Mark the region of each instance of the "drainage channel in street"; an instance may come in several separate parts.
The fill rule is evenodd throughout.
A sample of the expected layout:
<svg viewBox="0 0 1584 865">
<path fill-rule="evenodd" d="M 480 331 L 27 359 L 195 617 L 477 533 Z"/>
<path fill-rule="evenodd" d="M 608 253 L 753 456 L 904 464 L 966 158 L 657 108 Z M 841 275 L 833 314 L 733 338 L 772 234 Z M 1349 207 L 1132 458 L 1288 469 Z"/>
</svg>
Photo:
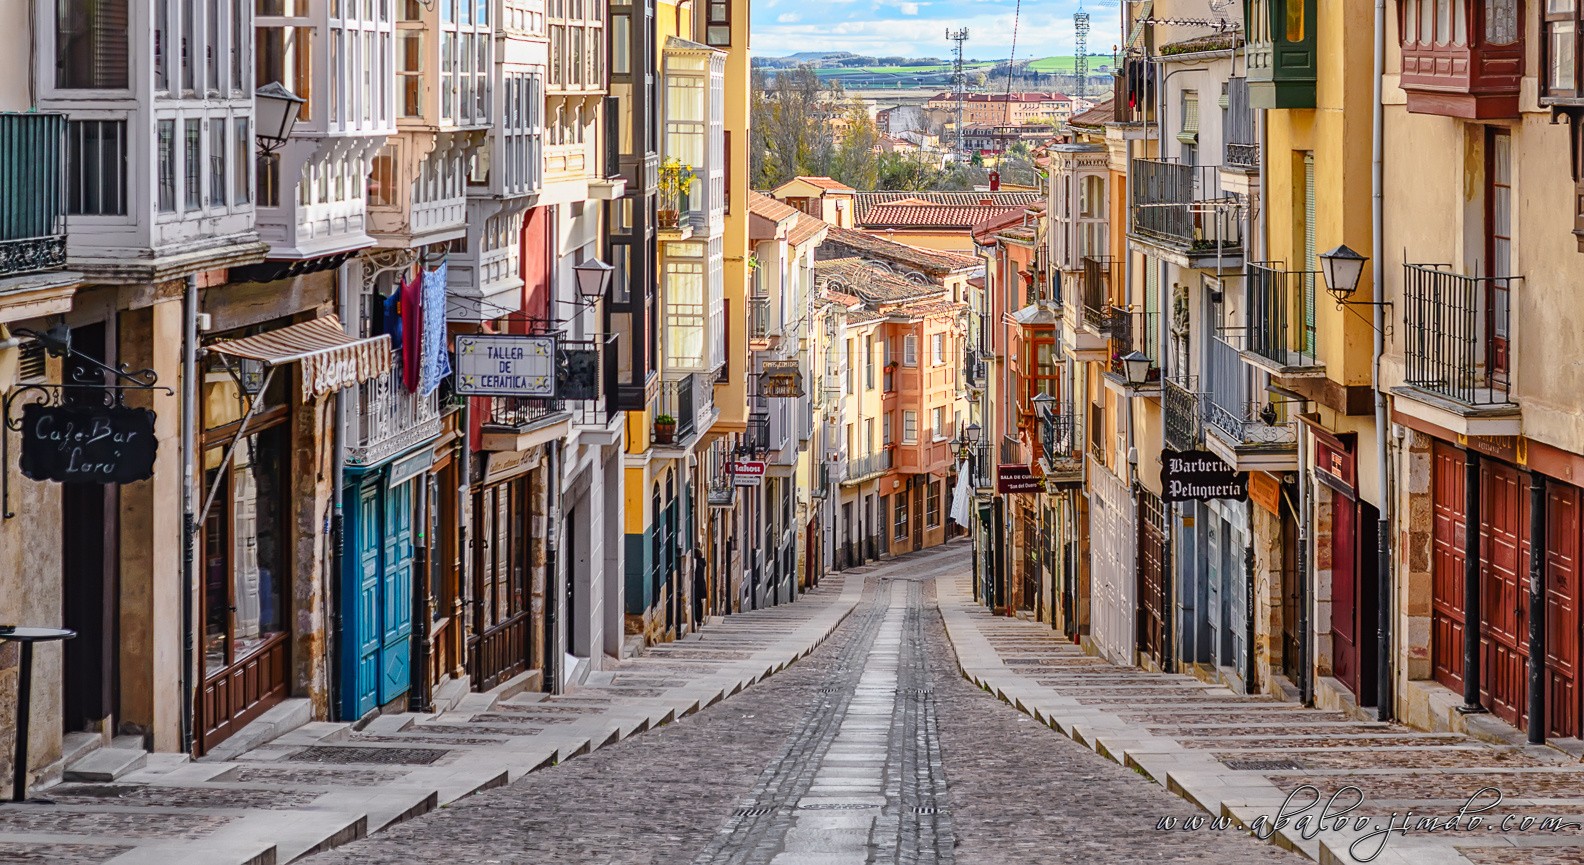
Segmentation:
<svg viewBox="0 0 1584 865">
<path fill-rule="evenodd" d="M 803 863 L 951 863 L 951 841 L 938 735 L 929 691 L 921 621 L 923 594 L 919 581 L 880 579 L 867 589 L 854 639 L 844 648 L 834 681 L 818 689 L 826 697 L 810 708 L 774 763 L 765 770 L 749 799 L 733 812 L 695 865 L 799 865 Z"/>
</svg>

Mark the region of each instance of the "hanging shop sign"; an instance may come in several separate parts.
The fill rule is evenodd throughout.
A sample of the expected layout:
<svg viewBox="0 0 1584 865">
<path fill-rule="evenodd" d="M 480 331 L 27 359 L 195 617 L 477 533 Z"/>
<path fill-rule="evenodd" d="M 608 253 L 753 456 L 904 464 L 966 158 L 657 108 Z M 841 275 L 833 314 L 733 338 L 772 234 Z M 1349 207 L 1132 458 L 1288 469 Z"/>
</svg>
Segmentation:
<svg viewBox="0 0 1584 865">
<path fill-rule="evenodd" d="M 762 461 L 736 460 L 733 466 L 733 481 L 735 486 L 748 487 L 755 487 L 760 486 L 766 471 L 766 463 Z"/>
<path fill-rule="evenodd" d="M 473 396 L 503 396 L 553 399 L 557 397 L 558 351 L 556 337 L 512 334 L 481 334 L 477 335 L 460 335 L 455 338 L 456 350 L 455 390 L 458 394 Z"/>
<path fill-rule="evenodd" d="M 1035 476 L 1029 466 L 1017 464 L 998 465 L 996 487 L 998 493 L 1038 493 L 1044 491 L 1044 484 L 1042 479 Z"/>
<path fill-rule="evenodd" d="M 22 406 L 20 471 L 34 481 L 104 484 L 129 483 L 151 478 L 157 449 L 154 411 L 120 406 L 82 406 L 48 405 L 33 403 Z"/>
<path fill-rule="evenodd" d="M 763 366 L 763 374 L 760 382 L 762 395 L 768 398 L 797 398 L 805 395 L 800 369 L 796 360 L 782 360 L 780 361 L 766 361 Z"/>
<path fill-rule="evenodd" d="M 1162 450 L 1161 481 L 1164 501 L 1205 501 L 1219 499 L 1245 500 L 1248 490 L 1247 474 L 1236 471 L 1216 455 L 1206 451 L 1182 451 Z"/>
<path fill-rule="evenodd" d="M 1250 500 L 1271 514 L 1280 515 L 1282 494 L 1281 487 L 1282 481 L 1275 476 L 1263 471 L 1258 471 L 1249 473 L 1249 494 Z"/>
</svg>

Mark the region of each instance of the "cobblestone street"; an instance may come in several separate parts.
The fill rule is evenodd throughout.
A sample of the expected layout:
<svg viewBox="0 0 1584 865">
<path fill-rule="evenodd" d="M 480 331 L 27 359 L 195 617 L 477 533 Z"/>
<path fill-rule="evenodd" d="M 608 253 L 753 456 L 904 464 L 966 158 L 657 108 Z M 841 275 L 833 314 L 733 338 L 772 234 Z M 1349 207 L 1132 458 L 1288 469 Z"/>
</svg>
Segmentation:
<svg viewBox="0 0 1584 865">
<path fill-rule="evenodd" d="M 438 860 L 472 863 L 771 863 L 775 865 L 832 865 L 869 862 L 1050 863 L 1151 862 L 1249 863 L 1299 861 L 1296 857 L 1236 832 L 1202 835 L 1152 832 L 1158 817 L 1192 811 L 1191 805 L 1019 713 L 962 679 L 933 606 L 935 578 L 967 568 L 966 549 L 956 547 L 848 572 L 848 579 L 867 579 L 863 603 L 823 647 L 772 679 L 697 715 L 554 767 L 308 860 L 316 865 Z"/>
</svg>

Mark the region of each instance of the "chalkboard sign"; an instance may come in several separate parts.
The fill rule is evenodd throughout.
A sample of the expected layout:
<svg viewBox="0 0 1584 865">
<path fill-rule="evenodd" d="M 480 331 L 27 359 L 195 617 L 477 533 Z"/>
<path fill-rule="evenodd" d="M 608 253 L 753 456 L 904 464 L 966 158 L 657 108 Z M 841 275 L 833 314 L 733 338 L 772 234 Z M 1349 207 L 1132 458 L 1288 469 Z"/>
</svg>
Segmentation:
<svg viewBox="0 0 1584 865">
<path fill-rule="evenodd" d="M 19 467 L 23 475 L 36 481 L 106 484 L 135 482 L 151 477 L 158 443 L 154 432 L 155 412 L 146 409 L 97 406 L 50 406 L 36 403 L 23 406 L 21 435 L 22 445 Z"/>
<path fill-rule="evenodd" d="M 1214 454 L 1206 451 L 1182 451 L 1163 450 L 1162 455 L 1161 481 L 1164 501 L 1204 501 L 1216 499 L 1244 499 L 1247 495 L 1247 475 L 1238 471 Z"/>
</svg>

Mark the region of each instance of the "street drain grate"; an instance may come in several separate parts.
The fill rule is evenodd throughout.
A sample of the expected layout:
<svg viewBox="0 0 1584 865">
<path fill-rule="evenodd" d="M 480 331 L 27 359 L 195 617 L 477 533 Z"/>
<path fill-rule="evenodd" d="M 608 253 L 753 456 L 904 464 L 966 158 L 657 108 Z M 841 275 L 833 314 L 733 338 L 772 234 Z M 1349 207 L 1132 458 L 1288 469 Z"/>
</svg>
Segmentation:
<svg viewBox="0 0 1584 865">
<path fill-rule="evenodd" d="M 1227 767 L 1235 771 L 1271 771 L 1302 770 L 1306 767 L 1291 759 L 1273 759 L 1271 760 L 1234 760 L 1224 761 Z"/>
<path fill-rule="evenodd" d="M 858 810 L 878 808 L 879 806 L 874 804 L 858 803 L 819 803 L 800 806 L 800 810 Z"/>
<path fill-rule="evenodd" d="M 432 764 L 448 754 L 450 750 L 433 748 L 386 748 L 343 746 L 311 746 L 286 758 L 293 762 L 344 764 L 386 764 L 425 765 Z"/>
<path fill-rule="evenodd" d="M 732 814 L 737 817 L 762 816 L 772 814 L 777 810 L 773 807 L 759 806 L 760 807 L 738 808 Z"/>
<path fill-rule="evenodd" d="M 922 815 L 930 815 L 937 814 L 938 810 L 937 806 L 931 805 L 922 805 L 918 806 L 914 806 L 911 813 Z"/>
</svg>

